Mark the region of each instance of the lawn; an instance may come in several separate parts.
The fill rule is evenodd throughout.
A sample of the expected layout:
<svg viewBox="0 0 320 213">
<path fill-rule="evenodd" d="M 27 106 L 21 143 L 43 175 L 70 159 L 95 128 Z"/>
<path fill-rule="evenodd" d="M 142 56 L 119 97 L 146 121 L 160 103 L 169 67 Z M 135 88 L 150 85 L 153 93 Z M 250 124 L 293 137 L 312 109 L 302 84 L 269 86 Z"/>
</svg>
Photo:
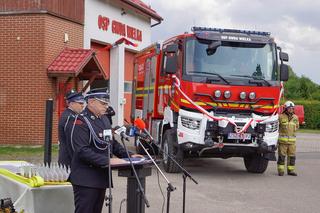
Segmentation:
<svg viewBox="0 0 320 213">
<path fill-rule="evenodd" d="M 44 158 L 44 147 L 42 146 L 29 146 L 31 147 L 25 146 L 14 146 L 9 145 L 7 146 L 0 146 L 0 160 L 20 160 L 27 161 L 33 163 L 39 163 L 43 162 Z M 52 149 L 52 162 L 56 162 L 57 161 L 58 151 L 58 146 L 53 144 Z"/>
<path fill-rule="evenodd" d="M 298 132 L 303 133 L 309 133 L 316 134 L 320 134 L 320 129 L 299 129 Z"/>
</svg>

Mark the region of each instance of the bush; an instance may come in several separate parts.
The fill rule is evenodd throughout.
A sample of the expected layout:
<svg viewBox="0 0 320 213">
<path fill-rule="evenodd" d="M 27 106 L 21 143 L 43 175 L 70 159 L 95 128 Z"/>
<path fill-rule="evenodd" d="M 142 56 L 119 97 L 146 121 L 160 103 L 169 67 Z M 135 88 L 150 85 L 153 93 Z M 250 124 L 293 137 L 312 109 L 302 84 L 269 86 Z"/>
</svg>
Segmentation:
<svg viewBox="0 0 320 213">
<path fill-rule="evenodd" d="M 289 76 L 290 76 L 288 81 L 284 83 L 285 87 L 285 98 L 287 99 L 298 100 L 302 97 L 305 99 L 312 100 L 316 100 L 320 101 L 320 86 L 312 81 L 312 80 L 305 76 L 298 77 L 293 71 L 290 67 L 289 70 Z"/>
<path fill-rule="evenodd" d="M 320 101 L 314 100 L 294 100 L 293 102 L 297 105 L 304 105 L 305 119 L 306 125 L 302 127 L 304 128 L 311 129 L 320 129 Z"/>
</svg>

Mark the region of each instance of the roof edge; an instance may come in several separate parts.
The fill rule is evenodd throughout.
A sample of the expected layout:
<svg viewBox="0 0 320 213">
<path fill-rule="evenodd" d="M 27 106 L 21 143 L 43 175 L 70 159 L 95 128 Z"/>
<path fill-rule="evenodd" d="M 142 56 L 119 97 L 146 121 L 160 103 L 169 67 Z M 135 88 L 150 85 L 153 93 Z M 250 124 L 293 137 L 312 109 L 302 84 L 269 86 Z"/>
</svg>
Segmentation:
<svg viewBox="0 0 320 213">
<path fill-rule="evenodd" d="M 129 0 L 121 0 L 122 2 L 131 6 L 137 9 L 153 18 L 155 20 L 160 22 L 164 20 L 163 19 L 160 15 L 158 15 L 156 11 L 152 12 L 148 10 L 144 7 Z M 152 10 L 151 7 L 150 10 Z"/>
</svg>

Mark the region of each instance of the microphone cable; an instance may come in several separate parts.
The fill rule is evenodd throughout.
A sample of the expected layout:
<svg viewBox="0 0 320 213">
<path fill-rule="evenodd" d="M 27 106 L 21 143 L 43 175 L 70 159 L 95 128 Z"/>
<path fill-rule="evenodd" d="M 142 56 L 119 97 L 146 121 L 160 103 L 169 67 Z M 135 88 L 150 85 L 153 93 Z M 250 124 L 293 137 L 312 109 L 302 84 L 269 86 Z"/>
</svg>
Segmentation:
<svg viewBox="0 0 320 213">
<path fill-rule="evenodd" d="M 157 170 L 156 169 L 157 175 L 157 181 L 159 189 L 163 199 L 162 205 L 162 209 L 161 212 L 163 213 L 164 211 L 165 202 L 166 198 L 162 189 L 160 181 L 159 171 Z M 152 150 L 154 154 L 155 157 L 156 155 L 154 148 L 151 143 L 146 142 L 147 145 L 148 143 L 148 145 Z M 139 143 L 143 143 L 139 140 L 138 138 L 139 142 Z"/>
<path fill-rule="evenodd" d="M 156 169 L 157 173 L 157 180 L 159 189 L 163 198 L 162 207 L 162 208 L 161 212 L 163 213 L 164 211 L 165 202 L 166 198 L 162 189 L 160 182 L 159 171 L 157 170 Z M 154 155 L 156 158 L 157 160 L 157 155 L 156 155 L 154 147 L 153 148 L 152 143 L 149 143 L 147 142 L 148 145 L 152 150 L 154 154 Z"/>
<path fill-rule="evenodd" d="M 128 157 L 130 164 L 132 170 L 134 175 L 135 175 L 139 188 L 139 192 L 141 195 L 143 199 L 145 204 L 148 208 L 150 207 L 149 202 L 146 197 L 144 189 L 142 186 L 139 178 L 133 163 L 130 157 L 129 151 L 128 150 L 122 138 L 121 141 Z"/>
<path fill-rule="evenodd" d="M 164 212 L 165 200 L 166 198 L 163 191 L 161 187 L 159 173 L 158 169 L 157 171 L 156 169 L 157 173 L 157 178 L 158 186 L 162 196 L 163 200 L 162 204 L 162 208 L 161 212 L 163 213 Z"/>
<path fill-rule="evenodd" d="M 126 201 L 128 200 L 125 198 L 121 200 L 120 204 L 119 213 L 121 213 L 122 209 L 122 204 Z"/>
</svg>

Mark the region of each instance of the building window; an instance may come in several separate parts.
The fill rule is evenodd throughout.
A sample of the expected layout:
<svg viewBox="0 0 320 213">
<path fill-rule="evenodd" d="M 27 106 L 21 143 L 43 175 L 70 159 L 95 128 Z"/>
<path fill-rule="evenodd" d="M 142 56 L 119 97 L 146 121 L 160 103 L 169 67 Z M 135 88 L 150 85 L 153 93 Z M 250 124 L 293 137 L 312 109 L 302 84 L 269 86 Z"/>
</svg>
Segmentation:
<svg viewBox="0 0 320 213">
<path fill-rule="evenodd" d="M 124 84 L 124 92 L 127 93 L 132 93 L 132 82 L 130 81 L 125 81 Z"/>
</svg>

